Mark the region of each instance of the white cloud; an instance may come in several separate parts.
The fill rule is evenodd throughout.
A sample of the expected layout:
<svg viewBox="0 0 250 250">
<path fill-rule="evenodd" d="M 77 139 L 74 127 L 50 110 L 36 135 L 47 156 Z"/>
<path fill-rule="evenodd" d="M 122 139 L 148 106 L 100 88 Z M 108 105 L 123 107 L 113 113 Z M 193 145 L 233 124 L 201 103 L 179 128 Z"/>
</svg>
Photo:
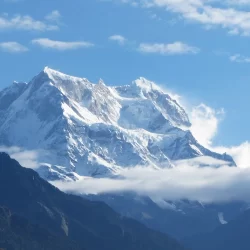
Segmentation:
<svg viewBox="0 0 250 250">
<path fill-rule="evenodd" d="M 59 22 L 61 18 L 61 15 L 59 11 L 57 10 L 55 10 L 53 11 L 46 16 L 45 17 L 46 20 L 53 22 Z"/>
<path fill-rule="evenodd" d="M 248 57 L 238 54 L 236 54 L 229 57 L 229 58 L 231 62 L 240 63 L 250 63 L 250 57 Z"/>
<path fill-rule="evenodd" d="M 191 131 L 196 139 L 198 140 L 198 142 L 207 147 L 212 145 L 212 141 L 215 136 L 216 135 L 218 130 L 219 124 L 224 115 L 224 111 L 223 109 L 219 110 L 215 110 L 208 106 L 204 104 L 200 104 L 192 109 L 190 116 L 190 119 L 192 124 Z"/>
<path fill-rule="evenodd" d="M 4 51 L 5 52 L 15 53 L 19 53 L 28 51 L 28 48 L 24 46 L 19 43 L 15 42 L 4 42 L 0 43 L 0 50 Z"/>
<path fill-rule="evenodd" d="M 44 48 L 51 49 L 59 50 L 62 51 L 67 50 L 71 50 L 83 48 L 88 48 L 94 46 L 94 44 L 84 41 L 75 41 L 71 42 L 61 41 L 52 40 L 47 38 L 39 38 L 41 39 L 36 39 L 32 40 L 32 43 L 36 45 L 38 45 Z"/>
<path fill-rule="evenodd" d="M 227 165 L 228 163 L 228 162 L 221 160 L 217 159 L 207 156 L 201 156 L 199 157 L 193 158 L 181 160 L 175 161 L 174 164 L 175 165 L 178 167 L 183 167 L 187 166 L 192 167 L 202 166 L 213 167 L 217 168 L 218 167 L 222 167 Z M 222 153 L 224 153 L 223 151 Z"/>
<path fill-rule="evenodd" d="M 245 142 L 238 146 L 228 147 L 216 147 L 213 149 L 220 153 L 224 153 L 225 152 L 233 157 L 236 163 L 239 168 L 250 168 L 250 142 Z"/>
<path fill-rule="evenodd" d="M 16 15 L 12 17 L 11 18 L 8 14 L 4 14 L 6 15 L 0 16 L 0 30 L 11 29 L 21 30 L 34 31 L 47 31 L 56 30 L 60 28 L 56 25 L 47 24 L 46 22 L 33 19 L 31 16 L 26 15 L 24 16 L 20 15 Z"/>
<path fill-rule="evenodd" d="M 218 1 L 202 0 L 139 0 L 137 4 L 145 8 L 159 8 L 178 14 L 185 20 L 194 22 L 199 23 L 207 27 L 220 27 L 236 34 L 246 35 L 250 35 L 250 12 L 236 9 L 231 7 L 226 7 L 224 8 L 218 5 Z M 250 1 L 244 0 L 240 0 L 241 4 L 245 4 Z M 125 0 L 127 1 L 120 1 L 124 3 L 130 3 L 134 1 Z M 236 0 L 232 1 L 236 3 Z"/>
<path fill-rule="evenodd" d="M 133 7 L 138 7 L 140 3 L 138 1 L 132 0 L 119 0 L 123 3 L 129 4 Z"/>
<path fill-rule="evenodd" d="M 27 168 L 30 168 L 35 169 L 39 167 L 38 159 L 39 153 L 38 151 L 30 150 L 25 150 L 18 147 L 10 147 L 0 146 L 0 152 L 4 152 L 8 153 L 11 157 L 12 158 L 18 161 L 20 164 L 21 165 Z"/>
<path fill-rule="evenodd" d="M 155 170 L 149 167 L 147 168 L 139 167 L 125 170 L 121 173 L 122 177 L 121 179 L 106 179 L 84 178 L 79 181 L 69 183 L 61 182 L 53 182 L 53 184 L 62 190 L 68 192 L 91 194 L 128 192 L 132 191 L 135 192 L 139 195 L 145 195 L 150 197 L 154 200 L 169 200 L 174 201 L 176 200 L 187 199 L 191 201 L 199 201 L 205 203 L 216 202 L 239 201 L 250 201 L 249 193 L 250 191 L 250 169 L 243 169 L 232 167 L 223 166 L 219 168 L 200 168 L 184 164 L 186 165 L 178 165 L 176 168 L 170 169 Z"/>
<path fill-rule="evenodd" d="M 109 40 L 117 42 L 121 45 L 124 45 L 126 41 L 126 38 L 124 36 L 118 35 L 113 35 L 109 37 Z"/>
<path fill-rule="evenodd" d="M 209 107 L 204 104 L 198 106 L 193 108 L 190 115 L 191 122 L 192 124 L 191 131 L 196 139 L 197 139 L 199 143 L 213 151 L 223 154 L 226 153 L 231 156 L 232 156 L 238 168 L 250 168 L 250 142 L 247 141 L 241 144 L 242 145 L 227 147 L 229 146 L 213 146 L 213 140 L 218 132 L 219 126 L 224 116 L 224 112 L 223 109 L 219 110 L 215 110 Z"/>
<path fill-rule="evenodd" d="M 154 44 L 146 43 L 141 43 L 139 46 L 139 51 L 143 52 L 144 53 L 156 53 L 164 55 L 168 55 L 185 54 L 196 54 L 200 51 L 198 48 L 190 46 L 184 43 L 180 42 L 176 42 L 171 44 L 153 43 Z"/>
</svg>

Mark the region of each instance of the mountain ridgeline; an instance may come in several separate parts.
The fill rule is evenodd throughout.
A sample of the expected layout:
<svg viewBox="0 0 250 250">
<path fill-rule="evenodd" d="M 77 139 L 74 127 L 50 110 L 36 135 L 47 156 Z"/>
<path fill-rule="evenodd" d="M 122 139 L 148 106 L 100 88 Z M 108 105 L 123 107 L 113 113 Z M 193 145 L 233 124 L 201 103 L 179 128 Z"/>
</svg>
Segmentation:
<svg viewBox="0 0 250 250">
<path fill-rule="evenodd" d="M 189 130 L 191 124 L 185 111 L 173 98 L 154 83 L 143 78 L 139 78 L 129 85 L 113 87 L 107 86 L 101 79 L 97 85 L 84 78 L 73 77 L 59 72 L 46 67 L 43 71 L 33 78 L 29 83 L 17 82 L 0 92 L 0 145 L 19 147 L 32 150 L 43 150 L 44 154 L 40 155 L 39 162 L 43 163 L 38 171 L 43 178 L 50 180 L 75 180 L 80 175 L 96 177 L 108 177 L 118 175 L 123 168 L 129 168 L 137 166 L 150 166 L 156 169 L 173 167 L 175 160 L 189 159 L 200 156 L 207 156 L 226 161 L 230 165 L 235 165 L 232 158 L 226 154 L 222 155 L 210 151 L 199 144 Z"/>
<path fill-rule="evenodd" d="M 39 152 L 37 160 L 39 166 L 36 170 L 42 178 L 49 181 L 53 180 L 74 181 L 84 176 L 88 176 L 96 178 L 117 177 L 126 168 L 133 168 L 137 166 L 151 167 L 157 170 L 175 167 L 175 161 L 206 157 L 222 160 L 225 165 L 236 166 L 233 160 L 228 154 L 218 154 L 202 146 L 195 138 L 190 131 L 191 123 L 183 107 L 169 94 L 154 83 L 144 78 L 140 78 L 128 85 L 116 86 L 108 86 L 101 80 L 97 83 L 93 83 L 84 78 L 70 76 L 46 67 L 28 83 L 20 82 L 15 82 L 10 86 L 0 91 L 0 146 L 20 148 Z M 103 200 L 120 214 L 136 219 L 153 229 L 169 234 L 175 238 L 181 239 L 202 232 L 210 231 L 220 225 L 218 214 L 223 213 L 229 221 L 235 213 L 239 213 L 241 205 L 232 208 L 228 214 L 226 209 L 219 207 L 211 208 L 198 202 L 181 201 L 177 202 L 167 201 L 161 201 L 169 207 L 164 209 L 148 197 L 137 197 L 137 195 L 120 194 L 114 195 L 105 194 L 104 196 L 87 197 L 93 200 Z"/>
</svg>

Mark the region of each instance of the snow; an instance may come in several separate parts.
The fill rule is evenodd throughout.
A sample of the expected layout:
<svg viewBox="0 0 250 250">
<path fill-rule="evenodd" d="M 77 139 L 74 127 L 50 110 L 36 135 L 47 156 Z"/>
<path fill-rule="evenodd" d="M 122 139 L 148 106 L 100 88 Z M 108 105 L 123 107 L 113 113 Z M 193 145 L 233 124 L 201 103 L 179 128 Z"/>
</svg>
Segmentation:
<svg viewBox="0 0 250 250">
<path fill-rule="evenodd" d="M 233 159 L 212 152 L 205 148 L 197 142 L 188 129 L 190 125 L 188 117 L 184 109 L 172 98 L 153 82 L 140 78 L 129 85 L 113 87 L 107 85 L 101 80 L 96 84 L 91 82 L 84 78 L 70 76 L 46 67 L 43 71 L 36 76 L 27 84 L 17 83 L 0 92 L 0 145 L 15 146 L 35 150 L 42 150 L 46 153 L 40 156 L 41 167 L 38 172 L 45 178 L 52 179 L 75 180 L 81 175 L 99 177 L 116 176 L 122 168 L 148 165 L 158 168 L 173 167 L 174 160 L 180 160 L 203 156 L 207 156 L 217 159 L 233 163 Z"/>
<path fill-rule="evenodd" d="M 228 224 L 228 223 L 224 218 L 224 214 L 220 212 L 221 213 L 218 213 L 219 222 L 223 225 Z"/>
</svg>

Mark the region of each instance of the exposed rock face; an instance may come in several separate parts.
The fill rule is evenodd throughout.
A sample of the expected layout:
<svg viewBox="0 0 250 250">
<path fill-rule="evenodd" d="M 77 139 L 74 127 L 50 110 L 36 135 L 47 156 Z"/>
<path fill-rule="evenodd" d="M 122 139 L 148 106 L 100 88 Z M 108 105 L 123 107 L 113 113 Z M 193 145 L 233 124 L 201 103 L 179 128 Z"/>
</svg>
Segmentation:
<svg viewBox="0 0 250 250">
<path fill-rule="evenodd" d="M 141 78 L 126 86 L 112 87 L 106 86 L 101 79 L 98 84 L 94 84 L 83 78 L 72 77 L 46 67 L 43 71 L 27 83 L 16 83 L 0 92 L 0 145 L 21 147 L 27 149 L 40 150 L 44 152 L 40 158 L 41 166 L 37 171 L 46 179 L 56 179 L 73 180 L 78 178 L 77 174 L 86 176 L 103 177 L 117 175 L 122 168 L 142 165 L 158 168 L 173 167 L 172 160 L 187 159 L 202 156 L 208 156 L 226 161 L 233 165 L 234 163 L 230 156 L 217 154 L 201 146 L 195 139 L 189 130 L 190 122 L 185 110 L 169 95 L 152 82 Z"/>
</svg>

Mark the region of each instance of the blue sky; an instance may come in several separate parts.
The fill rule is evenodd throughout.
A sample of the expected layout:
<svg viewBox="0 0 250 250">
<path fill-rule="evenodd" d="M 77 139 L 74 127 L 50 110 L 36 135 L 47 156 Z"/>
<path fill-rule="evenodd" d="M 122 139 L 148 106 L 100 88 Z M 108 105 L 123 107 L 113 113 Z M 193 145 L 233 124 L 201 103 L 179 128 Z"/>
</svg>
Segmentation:
<svg viewBox="0 0 250 250">
<path fill-rule="evenodd" d="M 216 135 L 213 139 L 214 145 L 230 146 L 239 144 L 250 139 L 249 134 L 250 121 L 249 112 L 250 101 L 249 97 L 250 89 L 250 52 L 249 48 L 250 34 L 250 0 L 227 0 L 223 1 L 211 0 L 113 0 L 45 0 L 41 1 L 27 0 L 0 0 L 0 63 L 1 69 L 0 88 L 10 85 L 13 80 L 28 81 L 46 66 L 74 75 L 86 77 L 95 83 L 101 77 L 107 84 L 114 85 L 127 84 L 141 76 L 147 78 L 184 97 L 184 103 L 191 107 L 203 103 L 211 107 L 217 120 L 221 117 L 223 121 L 215 129 Z M 225 114 L 217 113 L 221 108 L 225 109 Z"/>
</svg>

